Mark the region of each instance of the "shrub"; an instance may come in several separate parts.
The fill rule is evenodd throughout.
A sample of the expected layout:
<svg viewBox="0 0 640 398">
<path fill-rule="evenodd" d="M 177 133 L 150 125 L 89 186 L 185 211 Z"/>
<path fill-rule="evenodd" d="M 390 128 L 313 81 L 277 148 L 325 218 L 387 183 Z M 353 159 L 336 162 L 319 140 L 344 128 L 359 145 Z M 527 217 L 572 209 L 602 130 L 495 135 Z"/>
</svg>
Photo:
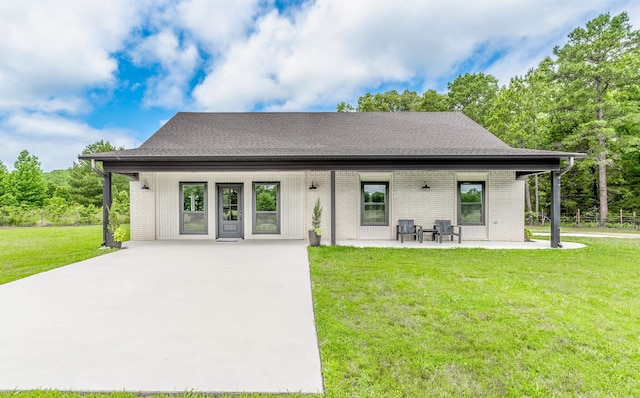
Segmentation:
<svg viewBox="0 0 640 398">
<path fill-rule="evenodd" d="M 528 228 L 524 228 L 524 240 L 527 242 L 529 242 L 533 240 L 533 235 L 532 231 Z"/>
<path fill-rule="evenodd" d="M 99 218 L 97 215 L 98 209 L 93 205 L 90 204 L 85 206 L 81 205 L 77 205 L 76 209 L 78 216 L 78 223 L 83 224 L 94 224 L 98 222 Z"/>
</svg>

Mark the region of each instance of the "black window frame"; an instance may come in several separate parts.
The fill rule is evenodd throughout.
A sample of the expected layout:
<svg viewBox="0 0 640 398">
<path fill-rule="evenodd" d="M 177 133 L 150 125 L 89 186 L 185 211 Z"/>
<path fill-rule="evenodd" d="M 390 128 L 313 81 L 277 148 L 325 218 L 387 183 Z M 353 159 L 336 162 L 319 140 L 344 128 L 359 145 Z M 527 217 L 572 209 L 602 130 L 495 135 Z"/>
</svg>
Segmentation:
<svg viewBox="0 0 640 398">
<path fill-rule="evenodd" d="M 486 226 L 486 181 L 458 181 L 457 186 L 457 225 L 464 226 Z M 481 195 L 481 218 L 480 222 L 467 222 L 463 221 L 462 216 L 462 192 L 461 190 L 463 185 L 480 185 L 482 190 Z M 468 202 L 471 203 L 477 203 L 475 202 Z"/>
<path fill-rule="evenodd" d="M 208 186 L 207 182 L 191 181 L 185 181 L 183 182 L 179 182 L 179 202 L 180 206 L 179 223 L 179 231 L 180 235 L 208 235 Z M 183 191 L 185 185 L 193 185 L 202 186 L 204 194 L 203 201 L 204 231 L 184 230 L 184 216 L 185 212 L 184 207 L 184 195 Z"/>
<path fill-rule="evenodd" d="M 389 226 L 390 212 L 390 200 L 389 181 L 361 181 L 360 200 L 360 214 L 361 226 Z M 385 208 L 385 218 L 384 222 L 365 222 L 365 207 L 368 203 L 365 202 L 365 185 L 381 185 L 385 186 L 385 200 L 384 204 Z M 377 202 L 369 202 L 369 204 L 373 204 Z"/>
<path fill-rule="evenodd" d="M 257 181 L 252 183 L 252 233 L 258 235 L 266 235 L 264 234 L 273 235 L 277 235 L 281 234 L 281 181 Z M 277 185 L 276 198 L 276 231 L 257 231 L 257 216 L 258 215 L 256 202 L 257 198 L 256 193 L 256 185 Z"/>
</svg>

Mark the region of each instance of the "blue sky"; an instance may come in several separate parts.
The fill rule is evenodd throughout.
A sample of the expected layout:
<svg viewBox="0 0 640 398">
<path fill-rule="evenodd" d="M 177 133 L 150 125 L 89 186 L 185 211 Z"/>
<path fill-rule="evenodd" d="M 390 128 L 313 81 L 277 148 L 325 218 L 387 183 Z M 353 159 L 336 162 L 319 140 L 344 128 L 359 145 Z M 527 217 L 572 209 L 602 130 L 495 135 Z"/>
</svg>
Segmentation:
<svg viewBox="0 0 640 398">
<path fill-rule="evenodd" d="M 101 139 L 130 148 L 140 145 L 178 111 L 333 111 L 340 101 L 353 103 L 364 93 L 408 88 L 421 93 L 431 88 L 444 92 L 448 83 L 464 72 L 492 73 L 503 84 L 538 64 L 557 45 L 563 45 L 570 30 L 607 11 L 614 15 L 626 10 L 634 27 L 640 29 L 640 2 L 629 0 L 401 0 L 120 0 L 98 1 L 74 0 L 0 1 L 0 159 L 10 170 L 21 149 L 38 156 L 45 171 L 70 167 L 85 146 Z"/>
</svg>

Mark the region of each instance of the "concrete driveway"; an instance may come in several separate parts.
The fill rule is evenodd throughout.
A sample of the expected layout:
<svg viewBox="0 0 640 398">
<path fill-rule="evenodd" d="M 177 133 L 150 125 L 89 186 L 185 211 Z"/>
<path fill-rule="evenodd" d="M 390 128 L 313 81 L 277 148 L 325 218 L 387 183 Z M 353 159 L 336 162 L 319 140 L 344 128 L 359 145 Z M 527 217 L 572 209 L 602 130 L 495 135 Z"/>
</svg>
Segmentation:
<svg viewBox="0 0 640 398">
<path fill-rule="evenodd" d="M 130 243 L 127 249 L 67 266 L 0 286 L 0 390 L 25 390 L 39 388 L 84 391 L 176 392 L 188 391 L 215 392 L 323 392 L 323 386 L 312 304 L 306 242 L 242 241 L 233 243 L 156 241 Z"/>
</svg>

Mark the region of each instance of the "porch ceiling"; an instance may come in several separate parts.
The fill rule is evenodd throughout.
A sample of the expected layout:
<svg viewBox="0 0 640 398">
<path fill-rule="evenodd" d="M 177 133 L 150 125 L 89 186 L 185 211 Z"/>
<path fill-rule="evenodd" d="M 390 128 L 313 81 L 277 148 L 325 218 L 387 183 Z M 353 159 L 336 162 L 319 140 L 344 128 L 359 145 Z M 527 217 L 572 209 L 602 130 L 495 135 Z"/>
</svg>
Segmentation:
<svg viewBox="0 0 640 398">
<path fill-rule="evenodd" d="M 370 170 L 374 171 L 393 170 L 514 170 L 522 174 L 560 170 L 560 158 L 548 157 L 517 157 L 503 156 L 467 157 L 352 157 L 322 159 L 318 158 L 277 158 L 269 157 L 237 158 L 233 157 L 225 158 L 191 158 L 103 159 L 104 171 L 125 174 L 142 172 L 195 171 L 248 171 L 261 170 L 280 171 L 303 170 Z"/>
</svg>

